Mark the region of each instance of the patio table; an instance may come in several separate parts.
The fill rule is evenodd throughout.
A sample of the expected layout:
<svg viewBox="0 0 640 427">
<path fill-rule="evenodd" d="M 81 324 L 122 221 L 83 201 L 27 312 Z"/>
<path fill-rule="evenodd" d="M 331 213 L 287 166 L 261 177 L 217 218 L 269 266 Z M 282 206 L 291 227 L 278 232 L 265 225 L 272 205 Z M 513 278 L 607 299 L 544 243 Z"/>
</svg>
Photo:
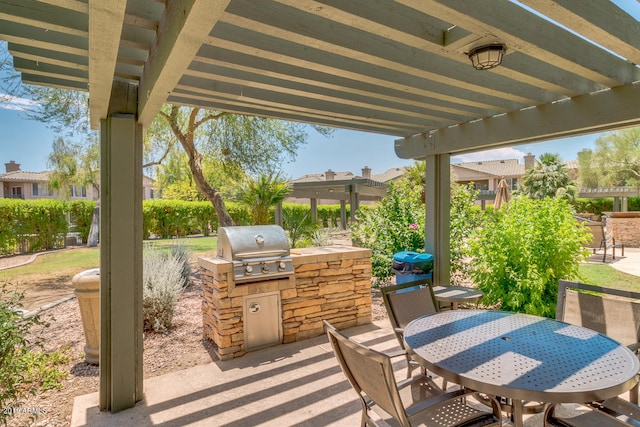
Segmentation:
<svg viewBox="0 0 640 427">
<path fill-rule="evenodd" d="M 423 366 L 449 381 L 486 394 L 512 399 L 514 424 L 518 427 L 523 425 L 523 401 L 537 401 L 549 403 L 581 403 L 602 400 L 620 395 L 638 383 L 639 360 L 627 347 L 608 337 L 591 330 L 551 319 L 518 313 L 478 310 L 457 310 L 441 312 L 416 319 L 408 324 L 404 332 L 405 342 L 414 352 Z"/>
<path fill-rule="evenodd" d="M 460 303 L 477 304 L 484 294 L 480 290 L 473 288 L 461 286 L 435 286 L 433 287 L 435 298 L 439 302 L 450 303 L 453 310 L 458 309 L 458 304 Z"/>
</svg>

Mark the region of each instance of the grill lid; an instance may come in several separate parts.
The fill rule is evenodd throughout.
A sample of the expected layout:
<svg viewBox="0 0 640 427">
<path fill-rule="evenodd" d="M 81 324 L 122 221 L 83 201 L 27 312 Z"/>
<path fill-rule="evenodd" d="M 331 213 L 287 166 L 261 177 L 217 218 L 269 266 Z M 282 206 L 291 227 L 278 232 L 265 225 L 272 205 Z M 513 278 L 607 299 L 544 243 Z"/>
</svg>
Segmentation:
<svg viewBox="0 0 640 427">
<path fill-rule="evenodd" d="M 220 227 L 218 231 L 217 254 L 220 257 L 231 261 L 246 260 L 257 258 L 289 256 L 290 252 L 289 243 L 285 232 L 279 225 L 258 225 L 256 226 L 240 226 Z"/>
</svg>

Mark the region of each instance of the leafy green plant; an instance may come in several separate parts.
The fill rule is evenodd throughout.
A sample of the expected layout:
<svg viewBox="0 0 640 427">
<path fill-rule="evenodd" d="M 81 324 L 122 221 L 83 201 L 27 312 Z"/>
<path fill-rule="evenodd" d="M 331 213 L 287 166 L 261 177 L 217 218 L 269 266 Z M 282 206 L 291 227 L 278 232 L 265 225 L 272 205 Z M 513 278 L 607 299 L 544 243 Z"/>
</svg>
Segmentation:
<svg viewBox="0 0 640 427">
<path fill-rule="evenodd" d="M 171 328 L 176 304 L 182 292 L 189 282 L 183 277 L 186 260 L 178 253 L 172 253 L 156 248 L 152 245 L 145 245 L 143 253 L 143 326 L 145 331 L 166 332 Z"/>
<path fill-rule="evenodd" d="M 564 200 L 548 198 L 541 200 L 534 200 L 527 197 L 513 197 L 507 212 L 499 211 L 486 220 L 481 228 L 477 229 L 470 241 L 470 253 L 473 258 L 472 279 L 485 294 L 484 301 L 489 304 L 500 304 L 501 309 L 550 317 L 554 317 L 558 283 L 560 279 L 581 280 L 578 267 L 580 261 L 586 259 L 588 251 L 582 247 L 586 237 L 585 230 L 578 224 L 568 203 Z"/>
<path fill-rule="evenodd" d="M 28 338 L 30 329 L 34 326 L 45 325 L 37 316 L 24 318 L 20 310 L 24 295 L 13 290 L 6 282 L 0 286 L 0 408 L 10 408 L 16 406 L 20 398 L 26 394 L 35 393 L 38 388 L 37 380 L 28 374 L 32 365 L 31 347 L 42 345 L 39 341 L 33 341 Z M 5 411 L 0 411 L 0 423 L 7 426 L 8 418 L 13 414 Z"/>
<path fill-rule="evenodd" d="M 311 236 L 318 228 L 317 224 L 314 224 L 311 220 L 309 211 L 302 208 L 283 207 L 283 223 L 284 229 L 288 231 L 289 238 L 292 248 L 299 247 L 302 240 Z"/>
<path fill-rule="evenodd" d="M 469 236 L 483 223 L 483 211 L 475 204 L 479 191 L 474 188 L 472 183 L 468 185 L 454 185 L 452 188 L 452 193 L 450 205 L 450 261 L 451 283 L 459 285 L 468 280 L 470 276 L 471 265 L 468 258 L 469 247 Z"/>
<path fill-rule="evenodd" d="M 26 375 L 32 383 L 39 385 L 38 390 L 43 391 L 54 389 L 60 389 L 62 386 L 61 380 L 67 377 L 69 373 L 65 371 L 60 370 L 60 366 L 65 365 L 69 360 L 69 356 L 65 353 L 69 350 L 69 346 L 64 349 L 49 353 L 45 352 L 31 352 L 26 354 L 26 360 L 28 368 Z"/>
<path fill-rule="evenodd" d="M 356 215 L 357 222 L 351 225 L 353 245 L 369 248 L 372 250 L 372 274 L 377 281 L 384 281 L 393 275 L 392 268 L 392 260 L 393 254 L 402 251 L 424 252 L 424 238 L 425 210 L 421 200 L 421 188 L 406 182 L 389 185 L 388 194 L 379 203 L 366 210 L 359 210 Z"/>
<path fill-rule="evenodd" d="M 248 176 L 240 183 L 235 198 L 239 202 L 247 207 L 253 224 L 259 225 L 272 223 L 272 213 L 273 207 L 284 200 L 290 192 L 289 183 L 279 174 L 263 174 L 259 178 L 255 178 Z"/>
</svg>

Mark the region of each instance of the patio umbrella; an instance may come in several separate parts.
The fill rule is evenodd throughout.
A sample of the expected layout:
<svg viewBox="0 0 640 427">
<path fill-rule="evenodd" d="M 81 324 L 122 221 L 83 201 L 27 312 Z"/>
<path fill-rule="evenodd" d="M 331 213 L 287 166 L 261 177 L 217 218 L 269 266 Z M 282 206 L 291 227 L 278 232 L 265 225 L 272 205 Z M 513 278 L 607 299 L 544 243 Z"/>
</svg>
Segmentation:
<svg viewBox="0 0 640 427">
<path fill-rule="evenodd" d="M 496 195 L 494 203 L 494 212 L 497 212 L 503 205 L 508 206 L 510 199 L 510 194 L 509 187 L 505 179 L 503 177 L 499 183 L 497 189 Z"/>
</svg>

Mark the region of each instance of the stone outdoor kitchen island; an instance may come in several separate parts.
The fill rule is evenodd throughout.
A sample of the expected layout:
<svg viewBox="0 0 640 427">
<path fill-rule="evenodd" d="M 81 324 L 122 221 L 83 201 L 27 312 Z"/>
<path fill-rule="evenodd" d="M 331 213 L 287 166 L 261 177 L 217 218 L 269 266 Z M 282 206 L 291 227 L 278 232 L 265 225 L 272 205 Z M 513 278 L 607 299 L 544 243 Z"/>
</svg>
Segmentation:
<svg viewBox="0 0 640 427">
<path fill-rule="evenodd" d="M 204 338 L 214 342 L 216 355 L 223 361 L 241 356 L 247 351 L 245 329 L 246 299 L 256 295 L 276 295 L 279 299 L 280 312 L 277 327 L 281 328 L 281 343 L 288 343 L 322 335 L 324 331 L 322 320 L 327 320 L 340 329 L 370 323 L 372 318 L 371 303 L 371 250 L 345 246 L 330 246 L 330 247 L 295 249 L 291 250 L 295 273 L 290 277 L 240 284 L 234 284 L 232 262 L 212 256 L 199 258 L 199 264 L 202 269 L 203 305 L 203 328 Z"/>
</svg>

